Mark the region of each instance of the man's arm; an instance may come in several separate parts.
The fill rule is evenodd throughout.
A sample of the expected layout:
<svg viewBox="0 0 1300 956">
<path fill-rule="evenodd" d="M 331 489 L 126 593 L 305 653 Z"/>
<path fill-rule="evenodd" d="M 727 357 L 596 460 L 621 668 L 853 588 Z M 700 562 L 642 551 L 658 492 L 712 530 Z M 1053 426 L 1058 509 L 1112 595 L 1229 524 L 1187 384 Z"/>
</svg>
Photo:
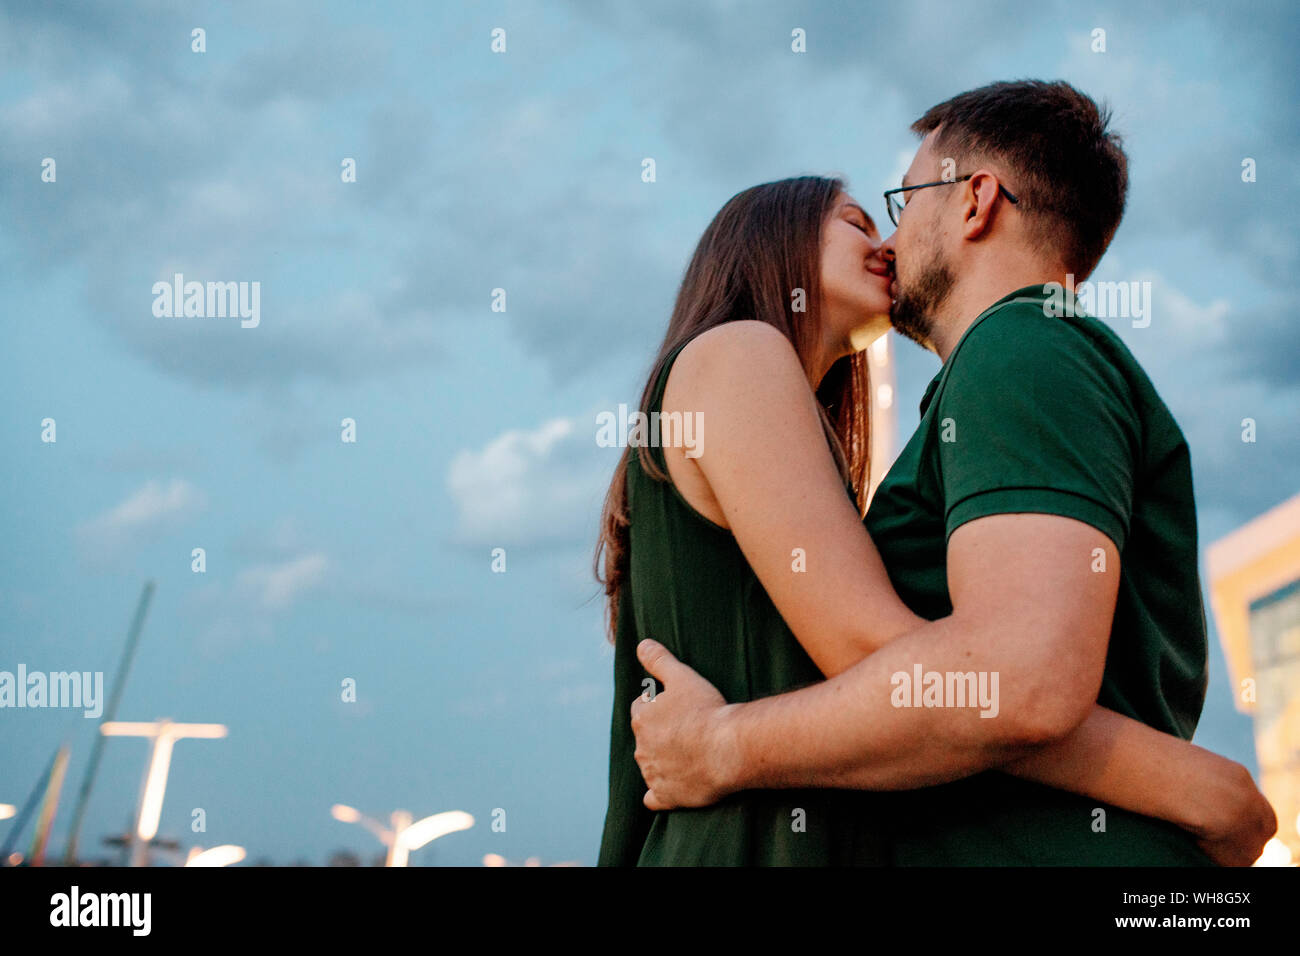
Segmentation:
<svg viewBox="0 0 1300 956">
<path fill-rule="evenodd" d="M 1072 732 L 1091 711 L 1100 687 L 1119 574 L 1090 572 L 1095 547 L 1107 551 L 1106 567 L 1119 568 L 1117 549 L 1104 534 L 1082 522 L 1049 514 L 1007 514 L 974 519 L 956 529 L 948 541 L 948 574 L 954 614 L 903 635 L 828 682 L 756 702 L 718 706 L 718 701 L 683 700 L 686 712 L 677 714 L 668 677 L 685 680 L 683 672 L 657 674 L 652 656 L 641 660 L 668 688 L 652 701 L 638 700 L 631 710 L 639 763 L 649 788 L 645 803 L 652 808 L 705 805 L 732 791 L 749 788 L 826 787 L 881 790 L 914 788 L 954 780 L 1023 756 Z M 987 687 L 997 686 L 997 716 L 982 716 L 980 707 L 899 706 L 895 674 L 913 675 L 918 664 L 923 672 L 984 674 Z"/>
<path fill-rule="evenodd" d="M 1085 720 L 1061 740 L 1028 750 L 1028 755 L 1000 767 L 1004 772 L 1093 798 L 1134 812 L 1174 822 L 1191 832 L 1208 855 L 1221 865 L 1250 866 L 1277 829 L 1276 815 L 1243 766 L 1095 704 Z M 762 711 L 781 701 L 792 705 L 824 685 L 749 704 L 727 705 L 715 688 L 653 641 L 643 641 L 637 654 L 649 671 L 664 682 L 666 689 L 652 700 L 633 706 L 633 725 L 637 732 L 636 758 L 650 787 L 643 802 L 653 810 L 708 804 L 739 788 L 763 786 L 800 786 L 770 781 L 800 780 L 779 765 L 753 774 L 743 774 L 737 726 L 728 722 L 727 714 L 758 712 L 750 728 L 799 716 Z M 787 734 L 777 725 L 778 748 L 801 746 L 805 741 L 799 732 Z M 837 776 L 824 783 L 814 767 L 809 779 L 822 786 L 845 786 Z M 924 745 L 917 748 L 923 758 L 934 750 Z"/>
</svg>

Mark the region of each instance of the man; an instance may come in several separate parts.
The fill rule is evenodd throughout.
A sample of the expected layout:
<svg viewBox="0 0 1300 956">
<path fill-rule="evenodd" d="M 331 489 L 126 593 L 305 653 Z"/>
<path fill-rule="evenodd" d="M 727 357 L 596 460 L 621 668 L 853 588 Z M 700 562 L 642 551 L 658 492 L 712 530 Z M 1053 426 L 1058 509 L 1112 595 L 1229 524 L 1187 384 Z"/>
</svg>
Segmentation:
<svg viewBox="0 0 1300 956">
<path fill-rule="evenodd" d="M 1188 446 L 1165 405 L 1118 336 L 1097 320 L 1055 306 L 1096 267 L 1122 217 L 1127 188 L 1126 158 L 1103 110 L 1068 84 L 1028 81 L 988 85 L 933 107 L 912 128 L 923 140 L 890 209 L 898 229 L 886 244 L 895 267 L 893 322 L 898 331 L 937 353 L 944 364 L 922 398 L 920 425 L 874 496 L 865 522 L 902 599 L 931 624 L 897 639 L 831 681 L 765 700 L 728 706 L 710 685 L 652 641 L 642 642 L 637 655 L 666 690 L 632 705 L 632 720 L 650 809 L 706 805 L 733 791 L 752 788 L 825 787 L 907 791 L 896 795 L 894 819 L 883 823 L 899 865 L 1026 864 L 1203 865 L 1209 862 L 1190 835 L 1166 823 L 990 770 L 1073 733 L 1096 703 L 1189 740 L 1204 702 L 1207 644 L 1197 565 L 1196 522 Z M 999 698 L 989 706 L 943 698 L 953 675 L 972 673 Z"/>
</svg>

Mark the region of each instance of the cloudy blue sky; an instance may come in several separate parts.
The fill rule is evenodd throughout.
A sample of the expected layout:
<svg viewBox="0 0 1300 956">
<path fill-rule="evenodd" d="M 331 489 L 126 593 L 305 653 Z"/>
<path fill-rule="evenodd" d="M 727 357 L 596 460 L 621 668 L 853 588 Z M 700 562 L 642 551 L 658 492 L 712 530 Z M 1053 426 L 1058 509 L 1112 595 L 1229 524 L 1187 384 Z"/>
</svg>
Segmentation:
<svg viewBox="0 0 1300 956">
<path fill-rule="evenodd" d="M 636 399 L 690 249 L 718 206 L 750 184 L 806 172 L 843 174 L 871 214 L 887 224 L 880 191 L 896 184 L 916 145 L 906 126 L 930 104 L 995 78 L 1061 77 L 1112 103 L 1132 160 L 1129 214 L 1095 278 L 1153 283 L 1150 327 L 1113 322 L 1172 407 L 1192 446 L 1203 543 L 1300 491 L 1300 330 L 1292 306 L 1300 289 L 1297 10 L 1290 4 L 700 2 L 157 3 L 0 3 L 0 433 L 6 453 L 0 466 L 0 669 L 104 670 L 110 679 L 143 581 L 159 585 L 119 718 L 226 722 L 229 738 L 178 744 L 161 829 L 188 844 L 241 843 L 253 857 L 321 863 L 337 847 L 371 856 L 379 844 L 327 814 L 336 801 L 370 812 L 469 810 L 480 824 L 415 855 L 413 863 L 476 864 L 485 852 L 594 863 L 604 810 L 612 660 L 588 568 L 598 506 L 617 452 L 594 445 L 594 413 Z M 75 712 L 20 710 L 0 717 L 0 803 L 21 804 L 60 741 L 72 744 L 72 767 L 52 846 L 60 850 L 95 728 Z M 179 271 L 189 279 L 261 282 L 261 321 L 155 318 L 151 285 Z M 110 740 L 82 839 L 87 850 L 127 824 L 145 759 L 144 741 Z M 1199 743 L 1255 766 L 1249 720 L 1235 713 L 1218 644 Z M 903 341 L 898 352 L 901 424 L 908 432 L 937 359 Z M 507 573 L 491 573 L 491 548 L 507 549 Z M 189 833 L 194 807 L 206 810 L 207 833 Z M 191 573 L 194 547 L 207 549 L 207 573 Z M 357 442 L 340 441 L 341 419 L 356 419 Z M 57 443 L 41 442 L 42 419 L 56 419 Z M 1257 420 L 1258 441 L 1240 441 L 1244 417 Z M 806 30 L 807 53 L 790 51 L 792 29 Z M 206 53 L 191 52 L 192 28 L 206 30 Z M 641 182 L 644 157 L 656 159 L 657 182 Z M 357 702 L 339 699 L 343 679 L 356 679 Z M 496 807 L 507 810 L 504 834 L 487 826 Z M 343 159 L 356 159 L 357 182 L 341 182 Z M 491 52 L 492 29 L 506 30 L 506 52 Z M 506 312 L 491 311 L 492 289 L 506 289 Z M 1256 160 L 1257 182 L 1240 178 L 1245 157 Z M 56 182 L 41 181 L 44 158 L 56 160 Z M 1092 51 L 1095 28 L 1106 30 L 1106 52 Z"/>
</svg>

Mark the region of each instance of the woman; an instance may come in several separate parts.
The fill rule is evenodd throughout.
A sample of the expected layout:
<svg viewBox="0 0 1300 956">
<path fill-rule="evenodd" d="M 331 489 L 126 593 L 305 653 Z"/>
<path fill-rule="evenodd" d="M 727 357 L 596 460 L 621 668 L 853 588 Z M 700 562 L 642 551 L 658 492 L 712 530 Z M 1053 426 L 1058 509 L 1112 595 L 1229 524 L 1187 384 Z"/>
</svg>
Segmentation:
<svg viewBox="0 0 1300 956">
<path fill-rule="evenodd" d="M 878 865 L 889 862 L 889 794 L 834 790 L 745 791 L 708 807 L 652 813 L 641 802 L 646 789 L 635 761 L 628 706 L 638 694 L 656 689 L 634 656 L 637 641 L 651 635 L 734 702 L 772 696 L 842 672 L 890 640 L 923 624 L 899 599 L 861 521 L 869 479 L 868 378 L 863 347 L 888 329 L 891 278 L 873 222 L 833 178 L 805 177 L 756 186 L 733 197 L 706 230 L 687 269 L 666 335 L 641 399 L 641 412 L 688 417 L 712 383 L 742 381 L 748 406 L 727 411 L 734 428 L 696 430 L 696 447 L 687 447 L 675 431 L 625 454 L 606 497 L 596 574 L 604 583 L 615 655 L 615 695 L 611 733 L 610 797 L 599 861 L 601 865 Z M 1174 787 L 1187 789 L 1187 807 L 1176 823 L 1193 830 L 1217 862 L 1243 863 L 1258 849 L 1242 820 L 1260 797 L 1241 766 L 1107 710 L 1102 740 L 1075 739 L 1000 769 L 1008 773 L 1092 797 L 1134 812 L 1156 815 L 1154 794 Z M 780 477 L 748 466 L 756 422 L 779 442 L 785 463 Z M 1143 774 L 1111 774 L 1095 756 L 1100 745 L 1112 750 L 1111 766 L 1143 766 Z M 746 373 L 760 367 L 765 380 L 756 389 Z"/>
</svg>

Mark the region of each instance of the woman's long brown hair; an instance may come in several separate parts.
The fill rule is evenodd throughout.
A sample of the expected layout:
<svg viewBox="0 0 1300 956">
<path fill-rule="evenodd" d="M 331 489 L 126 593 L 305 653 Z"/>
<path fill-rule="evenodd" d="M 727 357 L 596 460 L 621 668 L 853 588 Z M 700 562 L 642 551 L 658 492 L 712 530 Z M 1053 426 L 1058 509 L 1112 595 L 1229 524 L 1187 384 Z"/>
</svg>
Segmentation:
<svg viewBox="0 0 1300 956">
<path fill-rule="evenodd" d="M 649 416 L 651 394 L 668 356 L 680 345 L 711 328 L 734 320 L 756 319 L 774 326 L 791 342 L 806 371 L 810 369 L 819 335 L 821 316 L 821 240 L 823 227 L 844 185 L 840 179 L 807 176 L 767 183 L 742 191 L 728 201 L 705 230 L 687 267 L 666 333 L 641 396 L 639 409 Z M 854 489 L 860 513 L 865 510 L 869 484 L 869 417 L 870 383 L 865 351 L 835 361 L 816 390 L 823 424 L 841 475 Z M 625 479 L 630 446 L 621 458 L 605 498 L 593 570 L 606 595 L 606 630 L 611 643 L 616 633 L 621 592 L 630 571 L 629 524 Z M 646 444 L 637 448 L 641 469 L 658 481 L 670 480 L 654 461 Z M 794 311 L 800 288 L 803 292 L 801 311 Z"/>
</svg>

